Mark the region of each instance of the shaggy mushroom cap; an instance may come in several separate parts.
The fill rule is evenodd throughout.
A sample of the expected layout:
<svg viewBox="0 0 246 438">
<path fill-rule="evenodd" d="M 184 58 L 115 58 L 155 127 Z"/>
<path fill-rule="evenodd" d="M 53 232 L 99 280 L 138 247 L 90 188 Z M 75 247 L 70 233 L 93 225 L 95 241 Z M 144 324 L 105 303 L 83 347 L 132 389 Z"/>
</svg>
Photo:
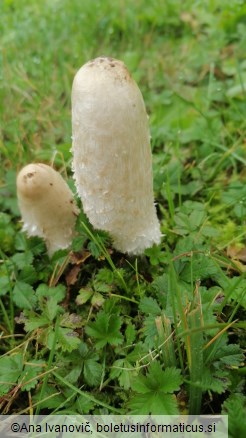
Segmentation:
<svg viewBox="0 0 246 438">
<path fill-rule="evenodd" d="M 120 60 L 104 57 L 99 57 L 85 64 L 77 73 L 74 79 L 72 90 L 73 169 L 78 192 L 82 200 L 84 211 L 95 228 L 108 231 L 113 238 L 114 247 L 119 251 L 131 254 L 142 254 L 146 248 L 160 242 L 161 236 L 160 227 L 154 203 L 153 190 L 152 164 L 148 118 L 141 93 L 137 85 L 130 75 L 125 65 Z"/>
<path fill-rule="evenodd" d="M 47 248 L 49 256 L 59 249 L 65 248 L 69 246 L 72 240 L 76 217 L 79 211 L 74 201 L 72 192 L 59 173 L 49 166 L 41 163 L 31 164 L 24 167 L 19 173 L 17 177 L 17 194 L 19 206 L 23 222 L 23 231 L 26 231 L 29 236 L 38 236 L 44 238 Z"/>
</svg>

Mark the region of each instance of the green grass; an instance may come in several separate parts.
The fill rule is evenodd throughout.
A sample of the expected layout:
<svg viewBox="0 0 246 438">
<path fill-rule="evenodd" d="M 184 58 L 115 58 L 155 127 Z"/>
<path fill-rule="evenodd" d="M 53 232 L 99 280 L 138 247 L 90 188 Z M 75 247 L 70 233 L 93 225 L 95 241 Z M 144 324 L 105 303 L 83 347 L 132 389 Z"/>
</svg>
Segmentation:
<svg viewBox="0 0 246 438">
<path fill-rule="evenodd" d="M 0 110 L 1 114 L 0 167 L 0 333 L 1 337 L 0 378 L 0 413 L 146 413 L 150 408 L 153 413 L 229 413 L 230 436 L 240 436 L 245 429 L 244 367 L 246 288 L 245 268 L 246 166 L 245 140 L 246 116 L 245 96 L 246 92 L 246 4 L 238 0 L 175 1 L 141 0 L 136 1 L 46 0 L 1 0 L 0 5 Z M 37 238 L 28 239 L 22 234 L 15 190 L 16 173 L 27 163 L 40 161 L 55 165 L 73 188 L 71 169 L 71 85 L 75 73 L 85 61 L 100 55 L 111 56 L 123 60 L 141 89 L 149 115 L 152 140 L 155 197 L 163 235 L 161 246 L 149 248 L 141 258 L 128 257 L 112 250 L 109 236 L 94 231 L 82 213 L 77 224 L 78 235 L 73 242 L 73 253 L 59 251 L 49 262 L 43 241 Z"/>
</svg>

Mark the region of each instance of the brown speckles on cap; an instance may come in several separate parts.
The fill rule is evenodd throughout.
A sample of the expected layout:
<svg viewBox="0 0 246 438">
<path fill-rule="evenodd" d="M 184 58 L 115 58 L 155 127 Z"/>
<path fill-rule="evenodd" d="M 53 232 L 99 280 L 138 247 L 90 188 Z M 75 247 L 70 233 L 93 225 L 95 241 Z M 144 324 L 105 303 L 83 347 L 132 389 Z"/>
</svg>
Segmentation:
<svg viewBox="0 0 246 438">
<path fill-rule="evenodd" d="M 27 173 L 26 177 L 28 178 L 32 178 L 34 175 L 34 174 L 32 171 L 31 173 Z"/>
<path fill-rule="evenodd" d="M 88 67 L 96 69 L 98 69 L 98 72 L 102 71 L 103 72 L 108 71 L 114 80 L 121 81 L 132 81 L 131 75 L 126 67 L 123 62 L 118 60 L 111 57 L 101 57 L 103 56 L 96 58 L 86 63 L 84 67 Z"/>
</svg>

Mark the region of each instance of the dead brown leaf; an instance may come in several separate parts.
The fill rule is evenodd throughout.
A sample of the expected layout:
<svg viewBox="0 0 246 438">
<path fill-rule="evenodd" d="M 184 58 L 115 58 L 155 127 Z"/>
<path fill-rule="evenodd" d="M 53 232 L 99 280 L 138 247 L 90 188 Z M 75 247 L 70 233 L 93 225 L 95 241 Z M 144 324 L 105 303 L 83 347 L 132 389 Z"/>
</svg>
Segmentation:
<svg viewBox="0 0 246 438">
<path fill-rule="evenodd" d="M 79 265 L 75 265 L 66 275 L 66 282 L 67 286 L 69 286 L 73 285 L 77 282 L 79 271 L 80 273 L 80 267 Z"/>
</svg>

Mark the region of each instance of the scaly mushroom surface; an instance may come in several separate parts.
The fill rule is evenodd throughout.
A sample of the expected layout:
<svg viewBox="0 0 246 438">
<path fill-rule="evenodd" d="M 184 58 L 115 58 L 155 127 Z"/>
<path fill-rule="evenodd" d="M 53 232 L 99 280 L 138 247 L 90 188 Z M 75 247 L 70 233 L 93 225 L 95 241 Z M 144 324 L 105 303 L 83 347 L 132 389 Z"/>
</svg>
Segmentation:
<svg viewBox="0 0 246 438">
<path fill-rule="evenodd" d="M 140 254 L 155 243 L 159 243 L 161 238 L 160 225 L 158 220 L 154 203 L 153 188 L 152 163 L 148 119 L 142 95 L 136 83 L 132 78 L 122 61 L 106 57 L 100 57 L 86 63 L 77 73 L 73 81 L 72 94 L 73 169 L 78 192 L 82 201 L 84 210 L 94 228 L 108 231 L 113 238 L 113 244 L 116 249 L 124 253 L 135 254 Z"/>
<path fill-rule="evenodd" d="M 17 177 L 17 192 L 18 202 L 23 222 L 23 231 L 27 232 L 28 236 L 37 236 L 41 237 L 45 240 L 49 256 L 59 249 L 67 248 L 70 244 L 72 240 L 77 215 L 79 211 L 74 201 L 72 192 L 59 173 L 49 166 L 41 163 L 31 164 L 24 167 L 19 173 Z"/>
</svg>

